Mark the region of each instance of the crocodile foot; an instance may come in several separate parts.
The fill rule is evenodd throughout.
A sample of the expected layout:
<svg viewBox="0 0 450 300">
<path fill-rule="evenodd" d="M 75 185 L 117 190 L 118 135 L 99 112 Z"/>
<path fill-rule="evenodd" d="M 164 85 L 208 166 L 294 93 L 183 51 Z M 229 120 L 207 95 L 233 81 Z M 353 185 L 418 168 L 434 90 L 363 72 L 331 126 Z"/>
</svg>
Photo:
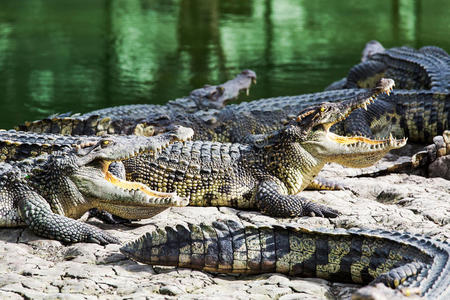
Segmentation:
<svg viewBox="0 0 450 300">
<path fill-rule="evenodd" d="M 311 202 L 308 202 L 303 205 L 303 214 L 306 216 L 314 216 L 330 218 L 335 218 L 339 216 L 339 212 L 338 211 L 324 205 L 319 204 Z"/>
<path fill-rule="evenodd" d="M 120 240 L 104 231 L 92 226 L 91 225 L 89 229 L 87 233 L 86 231 L 86 236 L 84 240 L 80 240 L 91 243 L 96 243 L 101 245 L 114 244 L 120 244 Z"/>
<path fill-rule="evenodd" d="M 106 211 L 100 210 L 96 208 L 94 208 L 89 210 L 89 212 L 88 219 L 95 218 L 96 218 L 103 222 L 107 224 L 115 224 L 113 225 L 120 224 L 127 224 L 131 223 L 131 220 L 116 216 Z"/>
</svg>

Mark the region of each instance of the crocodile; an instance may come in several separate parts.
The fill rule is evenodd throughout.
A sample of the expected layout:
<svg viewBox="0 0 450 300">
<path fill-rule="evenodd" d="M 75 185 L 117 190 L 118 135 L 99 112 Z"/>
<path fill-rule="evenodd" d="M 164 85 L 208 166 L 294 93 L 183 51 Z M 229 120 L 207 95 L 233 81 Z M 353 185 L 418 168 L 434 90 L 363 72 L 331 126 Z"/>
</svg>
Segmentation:
<svg viewBox="0 0 450 300">
<path fill-rule="evenodd" d="M 11 130 L 0 130 L 0 161 L 8 162 L 22 160 L 26 158 L 33 157 L 46 153 L 50 154 L 57 151 L 62 152 L 69 152 L 76 149 L 78 153 L 84 152 L 87 153 L 96 145 L 108 136 L 68 136 L 53 134 L 41 134 Z M 175 125 L 167 128 L 167 133 L 158 135 L 152 137 L 153 143 L 157 146 L 165 147 L 170 141 L 184 141 L 191 138 L 193 134 L 192 129 Z M 89 210 L 89 218 L 95 217 L 100 220 L 110 224 L 129 223 L 130 221 L 111 214 L 94 208 Z M 110 164 L 109 171 L 114 175 L 125 180 L 125 171 L 123 165 L 119 162 L 114 162 Z M 127 143 L 133 143 L 133 137 L 129 136 L 120 138 Z M 135 142 L 140 143 L 140 137 Z M 158 152 L 162 149 L 155 149 Z"/>
<path fill-rule="evenodd" d="M 12 130 L 4 130 L 0 129 L 0 161 L 8 162 L 21 160 L 31 157 L 35 157 L 45 153 L 50 154 L 57 151 L 62 152 L 70 152 L 75 150 L 79 154 L 87 153 L 102 142 L 104 143 L 110 139 L 116 139 L 132 146 L 134 139 L 138 145 L 142 143 L 154 146 L 153 152 L 159 152 L 169 144 L 176 141 L 185 141 L 192 138 L 193 134 L 193 129 L 175 125 L 166 128 L 167 132 L 151 137 L 151 143 L 146 142 L 146 139 L 141 137 L 125 136 L 106 135 L 102 136 L 68 136 L 56 134 L 43 134 Z"/>
<path fill-rule="evenodd" d="M 346 78 L 333 83 L 327 88 L 328 90 L 346 88 L 372 88 L 381 77 L 388 77 L 394 79 L 396 83 L 397 88 L 401 89 L 426 90 L 450 92 L 450 57 L 445 50 L 434 46 L 427 46 L 423 47 L 418 50 L 405 46 L 386 49 L 377 41 L 371 41 L 367 43 L 362 56 L 362 62 L 351 68 Z"/>
<path fill-rule="evenodd" d="M 224 142 L 243 142 L 248 134 L 266 133 L 280 128 L 290 119 L 295 118 L 297 112 L 311 105 L 326 101 L 328 102 L 343 101 L 365 93 L 366 89 L 346 89 L 295 96 L 263 99 L 237 105 L 230 105 L 220 110 L 215 109 L 192 111 L 188 114 L 184 113 L 167 115 L 162 118 L 154 118 L 152 114 L 146 118 L 131 118 L 121 119 L 119 115 L 114 115 L 116 119 L 116 125 L 96 119 L 93 123 L 79 118 L 58 118 L 51 120 L 42 120 L 29 123 L 18 127 L 23 130 L 41 132 L 64 132 L 78 135 L 80 131 L 94 133 L 100 133 L 106 130 L 111 132 L 136 133 L 153 133 L 156 128 L 163 128 L 171 124 L 177 124 L 193 128 L 195 132 L 194 139 L 208 140 Z M 388 135 L 391 128 L 396 136 L 407 136 L 411 142 L 431 142 L 434 136 L 442 134 L 443 130 L 449 129 L 450 117 L 449 109 L 450 103 L 448 89 L 442 87 L 448 84 L 450 73 L 448 56 L 444 50 L 433 46 L 429 46 L 416 50 L 404 47 L 385 50 L 379 43 L 373 41 L 368 43 L 364 52 L 363 59 L 366 63 L 378 55 L 408 52 L 403 54 L 398 54 L 399 64 L 392 58 L 392 65 L 400 67 L 395 68 L 401 70 L 402 60 L 406 60 L 404 69 L 413 70 L 416 66 L 422 66 L 429 71 L 428 77 L 432 78 L 434 88 L 430 90 L 423 89 L 405 90 L 396 90 L 389 96 L 380 96 L 376 104 L 369 107 L 368 113 L 362 110 L 355 111 L 345 122 L 341 122 L 339 134 L 359 134 L 371 137 L 384 137 Z M 434 63 L 418 62 L 417 55 L 426 55 L 434 57 L 442 63 L 434 69 Z M 139 116 L 139 110 L 128 111 L 127 116 L 134 113 Z M 401 89 L 404 80 L 399 79 Z M 410 51 L 412 58 L 408 59 Z M 98 127 L 101 122 L 102 126 Z"/>
<path fill-rule="evenodd" d="M 297 194 L 308 186 L 327 162 L 335 162 L 348 167 L 361 167 L 370 166 L 383 157 L 389 150 L 399 148 L 406 144 L 406 139 L 391 138 L 378 140 L 355 136 L 345 137 L 330 133 L 329 128 L 334 124 L 343 120 L 354 110 L 369 105 L 373 100 L 374 95 L 391 92 L 394 84 L 391 79 L 382 79 L 379 86 L 370 93 L 373 96 L 353 99 L 347 101 L 334 103 L 322 103 L 300 112 L 295 120 L 291 121 L 281 129 L 265 134 L 250 136 L 245 144 L 202 141 L 192 141 L 170 144 L 159 156 L 140 155 L 123 161 L 128 181 L 141 182 L 153 189 L 163 192 L 177 192 L 180 196 L 189 198 L 190 205 L 209 206 L 229 206 L 248 209 L 257 209 L 266 214 L 279 217 L 303 216 L 312 215 L 330 217 L 336 217 L 338 213 L 332 209 L 309 201 Z"/>
<path fill-rule="evenodd" d="M 223 108 L 229 101 L 238 97 L 241 91 L 246 91 L 247 94 L 252 83 L 256 83 L 256 73 L 250 70 L 244 70 L 233 79 L 217 86 L 212 86 L 208 85 L 202 88 L 192 91 L 188 97 L 181 98 L 169 101 L 164 105 L 140 104 L 119 106 L 97 110 L 88 113 L 71 115 L 69 113 L 51 116 L 45 119 L 32 122 L 26 122 L 22 125 L 16 127 L 17 130 L 29 131 L 40 133 L 56 133 L 66 135 L 94 135 L 117 134 L 155 135 L 161 132 L 160 127 L 156 127 L 148 126 L 144 127 L 139 124 L 148 122 L 148 120 L 158 120 L 159 122 L 170 119 L 178 115 L 185 115 L 193 113 L 199 110 L 218 109 Z"/>
<path fill-rule="evenodd" d="M 322 102 L 333 102 L 344 101 L 355 98 L 370 97 L 370 90 L 364 89 L 344 89 L 293 96 L 277 97 L 257 100 L 229 105 L 220 110 L 200 110 L 191 114 L 178 114 L 164 119 L 127 119 L 122 131 L 127 133 L 146 132 L 152 134 L 157 127 L 161 131 L 173 124 L 194 128 L 194 140 L 205 140 L 238 143 L 245 142 L 246 137 L 250 134 L 258 134 L 267 133 L 281 128 L 291 120 L 295 119 L 296 113 L 312 105 L 316 105 Z M 450 93 L 426 90 L 395 90 L 389 95 L 379 95 L 375 104 L 369 106 L 367 111 L 362 109 L 357 110 L 337 126 L 337 133 L 344 135 L 362 135 L 370 137 L 387 137 L 391 131 L 396 137 L 408 137 L 411 142 L 432 142 L 432 138 L 450 127 Z M 36 121 L 27 125 L 19 126 L 20 130 L 40 132 L 44 131 L 67 132 L 75 133 L 80 132 L 75 128 L 84 127 L 81 131 L 99 133 L 97 123 L 82 122 L 77 118 L 60 118 L 60 119 Z M 101 127 L 102 131 L 112 127 Z M 117 118 L 117 127 L 121 123 Z M 53 130 L 42 130 L 44 128 Z"/>
<path fill-rule="evenodd" d="M 153 232 L 149 232 L 134 241 L 129 242 L 121 247 L 120 251 L 129 258 L 146 264 L 172 266 L 202 270 L 208 272 L 250 274 L 271 273 L 277 272 L 293 276 L 316 277 L 332 281 L 356 283 L 362 285 L 381 283 L 401 291 L 406 295 L 418 294 L 428 299 L 450 299 L 450 246 L 447 242 L 412 234 L 379 230 L 352 229 L 348 230 L 340 229 L 329 230 L 325 229 L 310 229 L 294 225 L 244 225 L 241 221 L 219 220 L 212 223 L 202 223 L 198 225 L 190 223 L 156 228 Z"/>
<path fill-rule="evenodd" d="M 133 219 L 149 218 L 171 206 L 184 206 L 188 204 L 187 199 L 180 197 L 175 193 L 164 193 L 153 190 L 141 183 L 131 182 L 118 178 L 108 171 L 109 164 L 143 154 L 158 155 L 161 149 L 180 139 L 185 139 L 192 135 L 191 129 L 186 129 L 178 135 L 171 132 L 158 137 L 120 136 L 104 137 L 88 146 L 66 150 L 56 150 L 49 154 L 45 153 L 37 157 L 28 158 L 18 161 L 4 162 L 0 163 L 0 227 L 26 226 L 38 235 L 59 240 L 66 243 L 81 242 L 92 242 L 102 244 L 119 243 L 118 239 L 90 225 L 75 220 L 94 207 L 106 211 L 123 218 Z"/>
</svg>

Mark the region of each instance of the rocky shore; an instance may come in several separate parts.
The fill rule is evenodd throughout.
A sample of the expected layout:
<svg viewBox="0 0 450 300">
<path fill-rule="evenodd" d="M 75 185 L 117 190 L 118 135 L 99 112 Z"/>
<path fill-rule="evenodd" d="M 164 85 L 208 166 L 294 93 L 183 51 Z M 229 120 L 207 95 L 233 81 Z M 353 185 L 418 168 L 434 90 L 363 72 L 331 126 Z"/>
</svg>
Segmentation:
<svg viewBox="0 0 450 300">
<path fill-rule="evenodd" d="M 0 299 L 215 299 L 348 299 L 361 286 L 330 282 L 320 279 L 291 277 L 279 274 L 268 274 L 253 276 L 229 276 L 168 267 L 155 267 L 139 264 L 129 260 L 119 252 L 119 245 L 102 246 L 94 244 L 80 243 L 66 246 L 57 241 L 40 238 L 24 228 L 4 229 L 0 230 Z M 292 219 L 275 219 L 256 212 L 242 211 L 224 207 L 191 207 L 170 209 L 151 219 L 143 220 L 127 226 L 105 225 L 93 219 L 88 222 L 108 231 L 125 242 L 135 239 L 158 224 L 210 221 L 217 218 L 240 219 L 249 223 L 279 222 L 300 224 L 306 227 L 347 228 L 355 227 L 378 228 L 424 234 L 438 239 L 450 239 L 450 181 L 440 178 L 426 178 L 414 175 L 394 174 L 377 178 L 357 178 L 343 177 L 362 173 L 360 169 L 348 169 L 334 164 L 325 167 L 320 175 L 341 180 L 349 189 L 342 191 L 304 191 L 301 195 L 341 211 L 341 216 L 335 219 L 308 217 Z M 377 167 L 388 165 L 406 158 L 389 153 Z M 387 294 L 397 296 L 394 291 L 386 288 L 387 293 L 378 295 L 369 286 L 366 290 L 376 299 L 385 299 Z"/>
</svg>

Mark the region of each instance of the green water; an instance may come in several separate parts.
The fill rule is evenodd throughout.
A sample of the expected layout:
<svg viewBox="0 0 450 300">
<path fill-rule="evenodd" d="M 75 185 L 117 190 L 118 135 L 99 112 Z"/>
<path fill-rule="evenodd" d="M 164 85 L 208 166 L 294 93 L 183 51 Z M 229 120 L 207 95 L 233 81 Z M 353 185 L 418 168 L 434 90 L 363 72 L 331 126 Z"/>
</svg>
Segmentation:
<svg viewBox="0 0 450 300">
<path fill-rule="evenodd" d="M 449 4 L 447 0 L 425 1 L 391 0 L 354 1 L 262 0 L 138 0 L 31 0 L 27 1 L 0 0 L 0 128 L 8 128 L 24 121 L 42 118 L 57 112 L 85 112 L 103 107 L 136 103 L 163 103 L 167 100 L 187 95 L 191 90 L 207 83 L 218 83 L 229 79 L 241 70 L 247 68 L 253 69 L 258 74 L 258 83 L 244 100 L 319 91 L 331 82 L 344 76 L 350 67 L 359 61 L 361 51 L 367 41 L 377 39 L 386 47 L 405 45 L 416 47 L 433 44 L 450 51 L 450 29 Z"/>
</svg>

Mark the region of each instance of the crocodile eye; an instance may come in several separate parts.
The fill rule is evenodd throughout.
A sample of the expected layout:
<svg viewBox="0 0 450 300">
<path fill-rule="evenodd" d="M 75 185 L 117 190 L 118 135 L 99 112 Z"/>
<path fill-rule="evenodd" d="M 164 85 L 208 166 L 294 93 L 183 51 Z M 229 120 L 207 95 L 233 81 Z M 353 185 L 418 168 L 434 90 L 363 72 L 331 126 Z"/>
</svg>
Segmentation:
<svg viewBox="0 0 450 300">
<path fill-rule="evenodd" d="M 103 147 L 104 147 L 110 144 L 111 142 L 108 140 L 102 140 L 101 145 Z"/>
<path fill-rule="evenodd" d="M 322 112 L 324 112 L 325 111 L 325 107 L 321 107 L 320 110 Z"/>
</svg>

